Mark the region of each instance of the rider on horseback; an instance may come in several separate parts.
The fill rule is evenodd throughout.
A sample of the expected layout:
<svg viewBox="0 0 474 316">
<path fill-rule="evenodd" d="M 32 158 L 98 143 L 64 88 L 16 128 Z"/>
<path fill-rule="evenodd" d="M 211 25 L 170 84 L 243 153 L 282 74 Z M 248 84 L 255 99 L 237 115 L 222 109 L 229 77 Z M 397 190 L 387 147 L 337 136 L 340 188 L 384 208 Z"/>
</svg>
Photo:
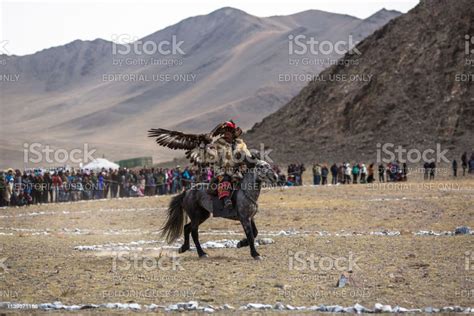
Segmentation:
<svg viewBox="0 0 474 316">
<path fill-rule="evenodd" d="M 206 158 L 205 160 L 214 162 L 215 174 L 217 178 L 218 182 L 217 190 L 219 199 L 224 200 L 224 207 L 227 211 L 232 209 L 231 193 L 232 189 L 232 181 L 243 177 L 240 171 L 241 164 L 246 158 L 252 156 L 245 143 L 240 137 L 242 130 L 231 120 L 219 125 L 224 125 L 224 135 L 206 147 Z"/>
<path fill-rule="evenodd" d="M 201 167 L 213 165 L 218 182 L 217 190 L 219 199 L 223 200 L 226 212 L 232 210 L 231 194 L 232 188 L 232 180 L 236 178 L 241 178 L 242 176 L 239 170 L 247 158 L 252 156 L 243 140 L 240 138 L 242 131 L 231 119 L 216 126 L 210 133 L 202 134 L 187 134 L 177 131 L 173 131 L 160 128 L 149 130 L 149 136 L 155 138 L 158 144 L 173 149 L 185 149 L 187 158 L 193 163 Z"/>
<path fill-rule="evenodd" d="M 258 210 L 257 202 L 261 188 L 260 183 L 275 184 L 278 177 L 268 163 L 252 155 L 240 137 L 242 130 L 235 125 L 231 120 L 219 125 L 209 133 L 201 134 L 191 134 L 159 128 L 149 130 L 149 137 L 153 137 L 159 145 L 174 149 L 186 150 L 185 154 L 188 159 L 197 166 L 206 167 L 212 165 L 217 169 L 219 196 L 225 201 L 227 208 L 231 208 L 230 192 L 230 182 L 232 178 L 238 176 L 240 167 L 248 168 L 242 177 L 241 185 L 234 195 L 237 204 L 231 211 L 221 212 L 221 200 L 214 197 L 210 198 L 208 190 L 200 186 L 182 192 L 172 198 L 168 210 L 168 217 L 162 228 L 162 234 L 166 239 L 168 243 L 174 243 L 184 232 L 184 242 L 179 250 L 180 254 L 190 249 L 190 236 L 191 234 L 199 257 L 207 256 L 200 244 L 199 240 L 198 227 L 212 214 L 229 219 L 241 221 L 246 237 L 238 242 L 237 247 L 249 246 L 251 256 L 255 259 L 262 259 L 255 247 L 255 237 L 259 234 L 253 218 Z M 186 223 L 188 217 L 190 222 Z"/>
</svg>

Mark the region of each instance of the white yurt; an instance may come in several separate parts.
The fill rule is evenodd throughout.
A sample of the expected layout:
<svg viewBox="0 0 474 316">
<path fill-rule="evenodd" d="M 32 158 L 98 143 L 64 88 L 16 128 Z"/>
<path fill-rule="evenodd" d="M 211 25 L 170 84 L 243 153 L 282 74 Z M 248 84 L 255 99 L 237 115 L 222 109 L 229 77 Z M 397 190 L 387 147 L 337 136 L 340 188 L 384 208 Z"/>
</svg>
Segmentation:
<svg viewBox="0 0 474 316">
<path fill-rule="evenodd" d="M 82 169 L 87 170 L 93 170 L 95 171 L 104 169 L 108 170 L 110 169 L 115 170 L 119 169 L 119 165 L 104 158 L 96 158 L 87 164 L 83 166 L 82 165 Z"/>
</svg>

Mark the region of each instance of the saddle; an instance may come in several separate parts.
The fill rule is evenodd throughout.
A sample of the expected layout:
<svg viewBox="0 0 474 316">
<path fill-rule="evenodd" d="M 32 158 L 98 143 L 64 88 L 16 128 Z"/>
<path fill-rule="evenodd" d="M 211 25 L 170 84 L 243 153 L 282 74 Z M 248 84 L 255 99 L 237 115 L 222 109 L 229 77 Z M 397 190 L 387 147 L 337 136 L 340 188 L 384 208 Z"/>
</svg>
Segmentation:
<svg viewBox="0 0 474 316">
<path fill-rule="evenodd" d="M 218 198 L 217 187 L 217 181 L 213 179 L 211 181 L 207 192 L 212 202 L 213 210 L 213 217 L 220 217 L 228 219 L 237 220 L 239 219 L 239 215 L 235 207 L 236 201 L 236 193 L 240 188 L 240 182 L 232 182 L 233 189 L 231 192 L 231 199 L 233 206 L 232 210 L 225 209 L 223 200 Z"/>
<path fill-rule="evenodd" d="M 228 219 L 237 220 L 239 219 L 239 215 L 236 208 L 235 209 L 236 197 L 235 199 L 236 194 L 233 194 L 237 191 L 235 189 L 231 194 L 231 199 L 233 206 L 234 207 L 230 210 L 224 208 L 224 202 L 221 198 L 220 200 L 217 195 L 210 195 L 211 201 L 212 199 L 213 213 L 213 217 L 220 217 Z"/>
</svg>

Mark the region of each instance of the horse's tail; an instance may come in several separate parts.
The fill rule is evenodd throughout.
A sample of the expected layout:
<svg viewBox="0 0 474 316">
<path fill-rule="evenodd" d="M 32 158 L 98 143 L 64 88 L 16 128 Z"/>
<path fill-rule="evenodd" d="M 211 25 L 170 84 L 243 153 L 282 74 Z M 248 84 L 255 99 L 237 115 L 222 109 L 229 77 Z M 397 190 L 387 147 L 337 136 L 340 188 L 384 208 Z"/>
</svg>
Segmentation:
<svg viewBox="0 0 474 316">
<path fill-rule="evenodd" d="M 172 243 L 178 239 L 182 235 L 185 219 L 185 215 L 183 207 L 183 202 L 186 192 L 186 190 L 180 194 L 172 198 L 168 210 L 168 214 L 166 223 L 162 226 L 162 237 L 166 237 L 166 240 L 168 244 Z"/>
</svg>

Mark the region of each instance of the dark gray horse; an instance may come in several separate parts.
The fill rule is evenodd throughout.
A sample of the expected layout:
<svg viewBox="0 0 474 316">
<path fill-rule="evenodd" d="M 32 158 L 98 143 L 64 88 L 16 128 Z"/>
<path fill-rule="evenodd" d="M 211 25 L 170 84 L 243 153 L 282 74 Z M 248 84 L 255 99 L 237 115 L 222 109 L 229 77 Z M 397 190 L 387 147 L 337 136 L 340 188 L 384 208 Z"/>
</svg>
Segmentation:
<svg viewBox="0 0 474 316">
<path fill-rule="evenodd" d="M 171 243 L 180 237 L 184 229 L 184 242 L 178 253 L 182 253 L 190 249 L 190 241 L 189 237 L 191 233 L 199 257 L 207 257 L 200 244 L 198 234 L 198 226 L 208 219 L 213 211 L 213 202 L 205 187 L 193 186 L 193 187 L 172 198 L 169 207 L 167 220 L 162 229 L 162 233 L 166 238 L 167 242 Z M 257 202 L 261 189 L 261 184 L 264 183 L 272 185 L 276 183 L 277 177 L 270 165 L 267 162 L 260 160 L 253 164 L 247 164 L 249 170 L 244 172 L 239 191 L 235 192 L 235 203 L 234 207 L 239 215 L 236 219 L 241 221 L 246 237 L 239 242 L 237 247 L 250 246 L 251 257 L 260 261 L 261 257 L 255 248 L 255 238 L 258 232 L 253 218 L 257 212 L 258 208 Z M 185 212 L 191 221 L 185 225 L 186 218 Z"/>
</svg>

